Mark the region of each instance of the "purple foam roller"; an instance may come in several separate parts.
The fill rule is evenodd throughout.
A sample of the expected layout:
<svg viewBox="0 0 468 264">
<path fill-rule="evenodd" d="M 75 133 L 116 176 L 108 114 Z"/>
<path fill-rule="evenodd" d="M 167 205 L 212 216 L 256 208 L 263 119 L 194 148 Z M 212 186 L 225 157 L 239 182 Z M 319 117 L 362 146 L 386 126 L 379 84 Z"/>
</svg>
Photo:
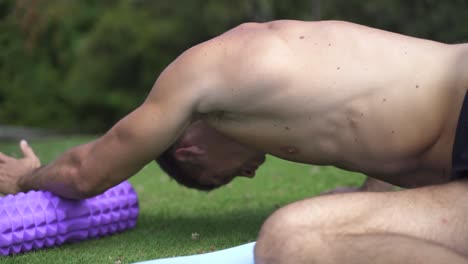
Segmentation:
<svg viewBox="0 0 468 264">
<path fill-rule="evenodd" d="M 0 255 L 10 255 L 37 249 L 60 245 L 66 242 L 72 242 L 109 235 L 118 232 L 135 227 L 138 214 L 138 199 L 136 193 L 129 182 L 124 182 L 95 197 L 83 200 L 71 200 L 62 198 L 46 191 L 32 191 L 10 195 L 0 198 Z"/>
</svg>

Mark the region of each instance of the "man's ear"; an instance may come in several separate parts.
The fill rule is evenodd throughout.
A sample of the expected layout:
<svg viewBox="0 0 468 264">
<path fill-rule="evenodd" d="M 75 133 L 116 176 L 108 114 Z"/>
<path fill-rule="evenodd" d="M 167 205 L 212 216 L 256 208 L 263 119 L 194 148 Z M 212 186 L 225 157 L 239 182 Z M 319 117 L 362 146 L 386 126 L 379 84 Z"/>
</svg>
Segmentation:
<svg viewBox="0 0 468 264">
<path fill-rule="evenodd" d="M 190 145 L 192 146 L 181 147 L 177 148 L 174 153 L 176 160 L 181 161 L 193 161 L 205 153 L 203 149 L 198 146 L 194 145 Z"/>
</svg>

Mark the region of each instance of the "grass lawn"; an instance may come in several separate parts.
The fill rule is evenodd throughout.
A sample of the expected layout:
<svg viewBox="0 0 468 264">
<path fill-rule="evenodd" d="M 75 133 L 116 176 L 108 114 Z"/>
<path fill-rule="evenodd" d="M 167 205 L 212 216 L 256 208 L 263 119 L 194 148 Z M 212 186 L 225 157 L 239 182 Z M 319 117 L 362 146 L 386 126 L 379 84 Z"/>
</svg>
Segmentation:
<svg viewBox="0 0 468 264">
<path fill-rule="evenodd" d="M 254 179 L 238 179 L 218 190 L 208 193 L 187 189 L 180 186 L 163 174 L 155 163 L 149 164 L 135 176 L 129 179 L 139 195 L 140 213 L 136 228 L 119 234 L 95 240 L 89 240 L 10 257 L 0 257 L 0 263 L 129 263 L 151 259 L 208 252 L 235 246 L 255 240 L 262 223 L 274 210 L 291 202 L 315 195 L 325 190 L 342 185 L 358 185 L 363 181 L 363 176 L 328 167 L 317 167 L 283 161 L 269 156 L 267 162 L 263 165 Z M 89 137 L 73 137 L 65 139 L 55 139 L 30 142 L 44 164 L 51 161 L 66 149 L 94 138 Z M 19 150 L 16 143 L 0 143 L 0 152 L 11 155 L 19 156 Z"/>
</svg>

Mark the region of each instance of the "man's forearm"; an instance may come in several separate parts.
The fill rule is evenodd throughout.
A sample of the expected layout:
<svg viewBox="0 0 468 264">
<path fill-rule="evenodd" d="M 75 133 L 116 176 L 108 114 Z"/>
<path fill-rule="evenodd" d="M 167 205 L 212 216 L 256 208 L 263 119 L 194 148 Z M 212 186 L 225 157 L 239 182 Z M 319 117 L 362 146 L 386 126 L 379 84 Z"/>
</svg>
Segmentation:
<svg viewBox="0 0 468 264">
<path fill-rule="evenodd" d="M 85 153 L 89 147 L 89 143 L 85 145 L 79 146 L 68 151 L 63 154 L 55 161 L 45 166 L 42 166 L 32 172 L 32 173 L 22 176 L 18 183 L 20 190 L 24 192 L 31 190 L 45 190 L 66 198 L 73 199 L 81 199 L 86 198 L 86 195 L 84 194 L 79 173 L 81 163 Z"/>
<path fill-rule="evenodd" d="M 62 172 L 57 172 L 53 165 L 48 165 L 39 168 L 27 175 L 23 176 L 19 182 L 20 191 L 26 192 L 30 190 L 42 190 L 49 191 L 53 193 L 66 198 L 75 199 L 79 199 L 84 198 L 80 191 L 78 189 L 76 185 L 70 179 L 70 175 L 65 175 L 64 170 L 58 170 Z"/>
</svg>

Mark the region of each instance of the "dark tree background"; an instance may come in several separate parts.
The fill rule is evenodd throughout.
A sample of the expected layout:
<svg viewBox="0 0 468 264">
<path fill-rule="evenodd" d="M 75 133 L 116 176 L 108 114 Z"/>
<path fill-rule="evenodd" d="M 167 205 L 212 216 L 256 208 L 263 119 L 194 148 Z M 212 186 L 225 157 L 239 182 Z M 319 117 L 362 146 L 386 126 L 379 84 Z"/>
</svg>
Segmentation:
<svg viewBox="0 0 468 264">
<path fill-rule="evenodd" d="M 0 125 L 19 125 L 49 128 L 65 131 L 86 132 L 102 132 L 143 101 L 160 72 L 185 49 L 215 36 L 243 22 L 250 21 L 258 22 L 279 19 L 321 20 L 335 19 L 345 20 L 409 35 L 451 43 L 468 42 L 468 0 L 415 0 L 411 1 L 399 0 L 240 0 L 236 1 L 224 0 L 79 0 L 0 0 Z"/>
</svg>

